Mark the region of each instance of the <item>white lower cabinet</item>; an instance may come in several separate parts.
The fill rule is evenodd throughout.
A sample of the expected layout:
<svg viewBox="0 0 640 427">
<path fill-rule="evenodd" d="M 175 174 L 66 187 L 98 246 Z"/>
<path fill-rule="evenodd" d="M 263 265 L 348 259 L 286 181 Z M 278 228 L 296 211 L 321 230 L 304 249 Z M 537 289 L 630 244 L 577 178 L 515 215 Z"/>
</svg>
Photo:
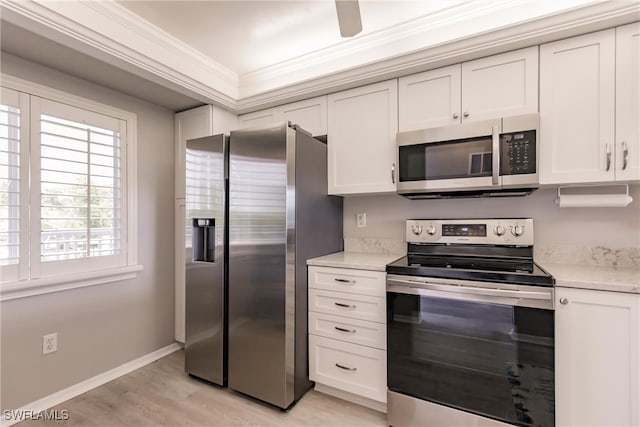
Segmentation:
<svg viewBox="0 0 640 427">
<path fill-rule="evenodd" d="M 386 349 L 386 325 L 381 323 L 366 321 L 338 316 L 315 312 L 309 312 L 309 334 L 353 343 L 381 349 Z"/>
<path fill-rule="evenodd" d="M 379 401 L 386 401 L 386 351 L 318 336 L 310 335 L 309 339 L 310 351 L 310 376 L 311 380 L 358 395 Z"/>
<path fill-rule="evenodd" d="M 556 364 L 556 426 L 640 426 L 640 294 L 588 290 L 556 287 L 556 334 L 555 338 Z"/>
<path fill-rule="evenodd" d="M 340 397 L 380 410 L 384 410 L 386 401 L 386 293 L 384 272 L 325 267 L 309 267 L 309 375 L 311 380 L 316 382 L 316 389 L 334 394 Z"/>
</svg>

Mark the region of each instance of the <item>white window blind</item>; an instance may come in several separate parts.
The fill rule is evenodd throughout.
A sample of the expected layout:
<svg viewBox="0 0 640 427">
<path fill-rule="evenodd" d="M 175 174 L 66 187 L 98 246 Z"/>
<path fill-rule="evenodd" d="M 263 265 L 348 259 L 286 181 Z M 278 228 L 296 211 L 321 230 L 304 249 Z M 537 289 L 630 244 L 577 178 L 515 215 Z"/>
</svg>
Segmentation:
<svg viewBox="0 0 640 427">
<path fill-rule="evenodd" d="M 48 115 L 41 114 L 41 257 L 43 261 L 118 254 L 120 249 L 120 206 L 121 202 L 120 179 L 120 139 L 118 131 L 98 128 Z"/>
<path fill-rule="evenodd" d="M 48 100 L 38 98 L 32 102 L 32 118 L 38 118 L 35 124 L 37 128 L 37 148 L 31 152 L 39 155 L 31 159 L 38 164 L 33 167 L 40 173 L 38 179 L 32 180 L 39 183 L 37 204 L 39 211 L 36 219 L 39 223 L 32 222 L 32 226 L 39 231 L 39 252 L 41 275 L 80 270 L 91 265 L 99 269 L 123 264 L 125 252 L 124 230 L 126 197 L 125 175 L 122 168 L 125 151 L 122 147 L 122 134 L 125 130 L 123 121 L 96 113 Z M 32 263 L 37 264 L 32 254 Z"/>
<path fill-rule="evenodd" d="M 16 97 L 12 96 L 7 92 L 3 94 L 0 106 L 0 266 L 15 265 L 19 264 L 20 234 L 20 112 Z"/>
<path fill-rule="evenodd" d="M 28 277 L 28 264 L 27 260 L 29 248 L 28 230 L 29 226 L 28 204 L 29 196 L 29 96 L 6 88 L 0 88 L 0 275 L 3 281 L 23 279 Z"/>
</svg>

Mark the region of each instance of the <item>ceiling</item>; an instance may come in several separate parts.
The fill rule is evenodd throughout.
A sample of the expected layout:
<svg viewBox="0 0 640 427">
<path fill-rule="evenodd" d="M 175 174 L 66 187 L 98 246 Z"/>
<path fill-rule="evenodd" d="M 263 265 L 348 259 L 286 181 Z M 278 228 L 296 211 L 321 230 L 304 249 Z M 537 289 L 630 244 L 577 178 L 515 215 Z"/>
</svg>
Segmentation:
<svg viewBox="0 0 640 427">
<path fill-rule="evenodd" d="M 349 41 L 340 37 L 334 0 L 242 1 L 141 1 L 119 0 L 120 4 L 156 26 L 187 44 L 236 73 L 242 75 L 310 53 Z M 354 39 L 360 38 L 423 16 L 433 14 L 471 2 L 470 0 L 359 0 L 363 29 Z"/>
</svg>

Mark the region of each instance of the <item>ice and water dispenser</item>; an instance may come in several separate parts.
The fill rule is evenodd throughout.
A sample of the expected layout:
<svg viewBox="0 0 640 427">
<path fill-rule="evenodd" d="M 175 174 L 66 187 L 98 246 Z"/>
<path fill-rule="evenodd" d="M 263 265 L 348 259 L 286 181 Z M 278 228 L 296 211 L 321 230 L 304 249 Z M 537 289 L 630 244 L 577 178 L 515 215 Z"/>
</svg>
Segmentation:
<svg viewBox="0 0 640 427">
<path fill-rule="evenodd" d="M 215 227 L 215 218 L 193 218 L 192 223 L 193 232 L 192 235 L 192 254 L 193 261 L 206 262 L 215 262 L 215 246 L 216 242 Z"/>
</svg>

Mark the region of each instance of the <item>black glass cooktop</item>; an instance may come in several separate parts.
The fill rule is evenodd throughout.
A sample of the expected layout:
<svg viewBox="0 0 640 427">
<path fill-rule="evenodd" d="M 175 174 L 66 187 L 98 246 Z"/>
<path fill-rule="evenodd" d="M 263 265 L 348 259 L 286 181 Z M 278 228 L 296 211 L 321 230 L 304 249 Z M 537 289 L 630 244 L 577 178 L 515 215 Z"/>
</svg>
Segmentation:
<svg viewBox="0 0 640 427">
<path fill-rule="evenodd" d="M 508 259 L 497 258 L 440 256 L 417 254 L 410 254 L 390 264 L 385 268 L 388 274 L 467 280 L 495 282 L 514 284 L 545 286 L 553 286 L 555 282 L 554 278 L 530 259 L 520 259 L 516 258 Z"/>
</svg>

